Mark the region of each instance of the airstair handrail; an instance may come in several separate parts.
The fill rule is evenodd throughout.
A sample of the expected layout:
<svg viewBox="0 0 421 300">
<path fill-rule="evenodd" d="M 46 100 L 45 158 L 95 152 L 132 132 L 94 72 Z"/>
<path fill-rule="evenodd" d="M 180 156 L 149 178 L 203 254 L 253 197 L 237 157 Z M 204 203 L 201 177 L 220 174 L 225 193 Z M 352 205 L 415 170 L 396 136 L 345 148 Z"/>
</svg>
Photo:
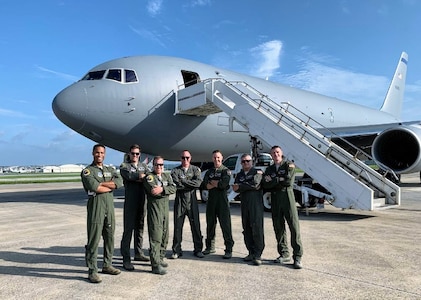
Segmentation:
<svg viewBox="0 0 421 300">
<path fill-rule="evenodd" d="M 262 93 L 244 81 L 228 81 L 222 78 L 211 78 L 204 80 L 205 83 L 209 82 L 219 81 L 224 83 L 229 86 L 240 95 L 257 104 L 258 108 L 265 105 L 274 110 L 280 110 L 291 114 L 296 117 L 298 112 L 302 117 L 297 117 L 311 127 L 316 129 L 321 129 L 325 132 L 329 132 L 329 135 L 316 131 L 330 141 L 334 138 L 347 145 L 348 149 L 347 152 L 353 156 L 363 161 L 374 161 L 373 157 L 363 150 L 357 147 L 333 131 L 317 121 L 287 101 L 279 103 L 275 102 L 267 95 Z M 376 162 L 377 165 L 384 171 L 383 176 L 386 176 L 389 172 L 398 181 L 398 177 L 393 170 L 383 164 Z M 236 85 L 242 85 L 260 97 L 260 99 L 254 99 L 236 87 Z M 282 114 L 280 119 L 282 119 Z"/>
<path fill-rule="evenodd" d="M 335 206 L 343 208 L 359 208 L 371 210 L 375 208 L 383 208 L 400 205 L 400 188 L 386 178 L 384 173 L 377 172 L 359 158 L 372 159 L 371 156 L 333 132 L 288 102 L 275 102 L 243 81 L 228 81 L 222 78 L 209 78 L 194 85 L 179 89 L 176 93 L 176 114 L 196 115 L 205 116 L 223 111 L 230 117 L 230 131 L 234 131 L 234 122 L 240 124 L 248 131 L 250 135 L 260 139 L 269 145 L 274 144 L 284 144 L 286 152 L 314 178 L 329 190 L 335 198 Z"/>
</svg>

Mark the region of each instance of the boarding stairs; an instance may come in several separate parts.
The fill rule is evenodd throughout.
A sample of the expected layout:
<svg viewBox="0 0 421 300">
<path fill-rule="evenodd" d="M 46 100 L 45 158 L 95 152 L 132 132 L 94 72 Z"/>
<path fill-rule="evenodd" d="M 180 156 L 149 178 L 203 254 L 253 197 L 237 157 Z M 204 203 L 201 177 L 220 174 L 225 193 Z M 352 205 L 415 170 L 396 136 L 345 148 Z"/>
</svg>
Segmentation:
<svg viewBox="0 0 421 300">
<path fill-rule="evenodd" d="M 400 206 L 400 188 L 384 176 L 367 165 L 359 158 L 364 151 L 358 150 L 352 154 L 333 142 L 329 137 L 325 136 L 315 129 L 323 126 L 287 102 L 278 104 L 246 83 L 239 81 L 228 81 L 219 78 L 217 79 L 208 79 L 185 88 L 179 89 L 176 93 L 176 114 L 199 115 L 208 115 L 224 111 L 230 118 L 230 130 L 234 132 L 234 123 L 240 124 L 251 136 L 255 137 L 268 145 L 280 145 L 286 157 L 302 169 L 331 193 L 329 201 L 335 207 L 346 209 L 376 210 Z M 323 128 L 323 132 L 329 129 Z"/>
</svg>

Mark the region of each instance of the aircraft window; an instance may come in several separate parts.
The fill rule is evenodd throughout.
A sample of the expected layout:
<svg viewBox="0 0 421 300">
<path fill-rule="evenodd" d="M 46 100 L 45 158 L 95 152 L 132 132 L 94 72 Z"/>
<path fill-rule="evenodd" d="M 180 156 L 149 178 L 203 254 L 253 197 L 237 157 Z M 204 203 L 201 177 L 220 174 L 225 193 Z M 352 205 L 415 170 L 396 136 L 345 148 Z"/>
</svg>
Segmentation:
<svg viewBox="0 0 421 300">
<path fill-rule="evenodd" d="M 120 82 L 121 82 L 121 69 L 110 69 L 108 72 L 107 76 L 105 77 L 108 79 L 114 80 Z"/>
<path fill-rule="evenodd" d="M 82 80 L 99 80 L 103 78 L 105 71 L 106 70 L 101 70 L 99 71 L 94 71 L 90 72 L 83 77 Z"/>
<path fill-rule="evenodd" d="M 129 70 L 125 69 L 124 72 L 125 70 L 125 82 L 137 82 L 137 78 L 136 74 L 134 70 Z"/>
<path fill-rule="evenodd" d="M 228 158 L 224 161 L 223 160 L 223 165 L 227 167 L 227 168 L 231 170 L 235 170 L 237 159 L 238 159 L 237 156 L 233 156 Z"/>
</svg>

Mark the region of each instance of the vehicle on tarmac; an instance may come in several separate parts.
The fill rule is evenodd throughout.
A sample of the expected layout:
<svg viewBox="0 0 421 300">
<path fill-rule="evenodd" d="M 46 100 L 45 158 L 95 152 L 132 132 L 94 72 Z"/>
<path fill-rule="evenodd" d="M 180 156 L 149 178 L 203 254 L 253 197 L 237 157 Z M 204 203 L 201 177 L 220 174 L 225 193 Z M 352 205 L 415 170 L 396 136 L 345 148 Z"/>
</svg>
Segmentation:
<svg viewBox="0 0 421 300">
<path fill-rule="evenodd" d="M 313 180 L 312 178 L 305 174 L 299 174 L 296 178 L 294 185 L 294 194 L 296 202 L 303 208 L 313 207 L 317 206 L 321 207 L 324 203 L 324 201 L 329 201 L 330 197 L 330 193 L 322 186 Z M 239 194 L 233 191 L 231 187 L 235 180 L 236 175 L 242 170 L 241 161 L 241 157 L 244 153 L 238 153 L 229 156 L 223 161 L 223 165 L 231 170 L 231 174 L 230 187 L 227 192 L 229 201 L 241 201 Z M 273 163 L 272 156 L 268 153 L 259 153 L 256 159 L 253 160 L 254 167 L 263 171 L 264 172 L 267 167 Z M 263 191 L 263 202 L 265 211 L 271 211 L 271 197 L 270 192 Z M 209 190 L 200 190 L 200 194 L 202 202 L 207 202 L 209 194 Z M 202 172 L 202 180 L 204 177 L 207 170 Z"/>
<path fill-rule="evenodd" d="M 231 172 L 230 187 L 227 192 L 228 194 L 228 198 L 230 202 L 237 200 L 239 200 L 239 194 L 233 191 L 231 187 L 235 180 L 236 175 L 240 172 L 242 168 L 241 163 L 241 157 L 244 153 L 239 153 L 228 156 L 225 160 L 224 159 L 222 164 L 228 168 Z M 273 163 L 271 156 L 267 153 L 259 153 L 257 158 L 253 160 L 253 167 L 260 169 L 264 172 L 267 166 Z M 207 202 L 209 194 L 208 190 L 200 190 L 200 193 L 202 202 Z M 202 171 L 202 180 L 207 172 L 207 170 Z"/>
</svg>

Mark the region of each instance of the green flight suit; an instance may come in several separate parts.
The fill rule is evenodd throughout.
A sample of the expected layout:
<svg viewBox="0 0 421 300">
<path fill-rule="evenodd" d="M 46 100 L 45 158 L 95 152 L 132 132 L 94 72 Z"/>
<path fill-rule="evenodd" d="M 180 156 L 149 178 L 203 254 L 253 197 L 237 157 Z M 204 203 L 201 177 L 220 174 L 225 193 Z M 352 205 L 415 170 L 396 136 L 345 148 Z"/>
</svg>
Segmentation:
<svg viewBox="0 0 421 300">
<path fill-rule="evenodd" d="M 293 249 L 293 259 L 300 259 L 303 254 L 303 249 L 301 241 L 298 213 L 293 190 L 293 186 L 295 178 L 295 165 L 291 162 L 283 159 L 277 171 L 274 163 L 265 170 L 264 176 L 270 176 L 271 180 L 267 181 L 265 178 L 262 180 L 263 188 L 271 192 L 272 218 L 274 230 L 278 245 L 278 253 L 283 257 L 289 257 L 289 252 L 286 238 L 285 223 L 285 220 L 289 227 L 291 235 L 291 245 Z"/>
<path fill-rule="evenodd" d="M 150 171 L 147 165 L 143 163 L 134 164 L 129 162 L 121 163 L 120 169 L 120 173 L 123 179 L 125 190 L 125 196 L 123 220 L 124 220 L 124 228 L 120 247 L 120 251 L 124 262 L 130 262 L 131 260 L 130 247 L 133 234 L 134 236 L 134 251 L 135 257 L 143 253 L 142 246 L 143 248 L 143 238 L 146 209 L 146 197 L 143 182 L 139 181 L 139 175 L 142 173 L 149 173 Z"/>
<path fill-rule="evenodd" d="M 169 195 L 176 193 L 176 187 L 169 173 L 161 173 L 161 180 L 155 172 L 152 172 L 147 175 L 146 180 L 144 180 L 144 184 L 147 197 L 147 220 L 150 248 L 150 256 L 152 268 L 158 267 L 165 256 L 169 237 Z M 162 194 L 156 196 L 151 194 L 151 189 L 156 186 L 162 186 L 163 190 Z"/>
<path fill-rule="evenodd" d="M 264 239 L 264 217 L 263 194 L 261 189 L 262 171 L 252 167 L 246 174 L 243 169 L 236 175 L 235 184 L 239 184 L 239 189 L 236 191 L 240 193 L 241 205 L 241 211 L 244 240 L 246 247 L 251 255 L 256 259 L 260 259 L 265 246 Z"/>
<path fill-rule="evenodd" d="M 224 239 L 225 251 L 231 253 L 234 243 L 232 236 L 231 219 L 229 203 L 227 195 L 227 191 L 229 187 L 231 171 L 223 165 L 218 168 L 212 168 L 207 171 L 201 185 L 202 189 L 207 189 L 206 184 L 212 180 L 217 180 L 218 182 L 217 188 L 210 189 L 206 209 L 207 234 L 206 243 L 206 249 L 210 250 L 215 250 L 215 232 L 218 218 Z"/>
<path fill-rule="evenodd" d="M 190 224 L 194 246 L 194 253 L 202 252 L 203 246 L 203 237 L 201 233 L 199 213 L 196 192 L 202 182 L 201 175 L 201 169 L 191 164 L 186 171 L 181 165 L 171 170 L 171 175 L 173 180 L 176 185 L 177 189 L 174 205 L 174 228 L 172 251 L 180 256 L 182 255 L 182 248 L 181 248 L 183 228 L 185 217 L 187 216 Z"/>
<path fill-rule="evenodd" d="M 112 180 L 116 184 L 116 188 L 122 187 L 123 183 L 121 176 L 116 170 L 111 167 L 105 166 L 101 168 L 93 164 L 91 164 L 84 169 L 81 173 L 81 177 L 84 188 L 88 195 L 87 210 L 87 234 L 88 240 L 85 249 L 85 260 L 90 273 L 98 273 L 97 263 L 98 247 L 101 236 L 102 235 L 104 242 L 103 267 L 107 267 L 112 265 L 112 258 L 114 250 L 115 217 L 114 206 L 114 199 L 113 192 L 99 193 L 95 193 L 100 183 Z"/>
</svg>

